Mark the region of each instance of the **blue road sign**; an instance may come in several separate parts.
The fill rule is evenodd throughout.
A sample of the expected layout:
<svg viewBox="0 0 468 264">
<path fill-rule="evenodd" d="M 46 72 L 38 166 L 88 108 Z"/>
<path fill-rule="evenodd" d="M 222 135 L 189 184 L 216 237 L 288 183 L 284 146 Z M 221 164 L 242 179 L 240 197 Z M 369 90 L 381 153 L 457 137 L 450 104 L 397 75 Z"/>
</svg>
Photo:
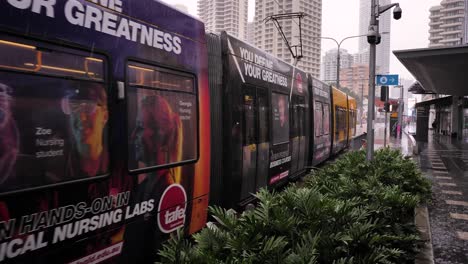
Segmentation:
<svg viewBox="0 0 468 264">
<path fill-rule="evenodd" d="M 384 85 L 395 86 L 399 85 L 399 76 L 395 74 L 396 75 L 377 75 L 376 78 L 376 85 Z"/>
</svg>

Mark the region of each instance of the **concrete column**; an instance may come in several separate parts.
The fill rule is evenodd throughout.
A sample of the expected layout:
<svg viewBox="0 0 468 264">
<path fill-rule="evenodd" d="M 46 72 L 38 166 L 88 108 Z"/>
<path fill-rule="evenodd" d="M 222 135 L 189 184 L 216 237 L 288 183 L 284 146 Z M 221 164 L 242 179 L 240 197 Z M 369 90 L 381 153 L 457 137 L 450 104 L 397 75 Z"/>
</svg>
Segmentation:
<svg viewBox="0 0 468 264">
<path fill-rule="evenodd" d="M 462 139 L 463 131 L 463 107 L 462 103 L 463 97 L 453 96 L 452 100 L 451 113 L 451 134 L 453 137 L 457 137 L 458 139 Z"/>
</svg>

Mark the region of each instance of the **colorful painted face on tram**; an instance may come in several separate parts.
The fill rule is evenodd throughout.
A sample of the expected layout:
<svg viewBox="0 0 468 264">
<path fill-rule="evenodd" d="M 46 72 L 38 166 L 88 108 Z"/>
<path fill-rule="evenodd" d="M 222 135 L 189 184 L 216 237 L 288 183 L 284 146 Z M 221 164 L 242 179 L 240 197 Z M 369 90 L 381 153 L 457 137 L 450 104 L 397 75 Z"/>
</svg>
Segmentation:
<svg viewBox="0 0 468 264">
<path fill-rule="evenodd" d="M 144 96 L 141 102 L 141 110 L 139 119 L 133 135 L 135 139 L 135 145 L 137 160 L 141 163 L 140 167 L 154 166 L 173 163 L 180 161 L 180 144 L 182 128 L 182 124 L 179 115 L 173 111 L 170 105 L 164 97 L 156 95 Z"/>
<path fill-rule="evenodd" d="M 11 176 L 13 168 L 14 167 L 18 151 L 19 144 L 18 141 L 18 134 L 16 126 L 11 113 L 10 106 L 10 97 L 9 93 L 10 87 L 0 83 L 0 183 L 4 182 L 7 178 Z"/>
<path fill-rule="evenodd" d="M 74 94 L 66 98 L 67 103 L 65 112 L 70 115 L 69 121 L 76 151 L 79 157 L 81 170 L 88 176 L 94 176 L 105 171 L 107 167 L 107 154 L 103 138 L 105 129 L 108 119 L 107 96 L 103 86 L 96 84 L 91 85 L 80 89 L 76 89 Z"/>
</svg>

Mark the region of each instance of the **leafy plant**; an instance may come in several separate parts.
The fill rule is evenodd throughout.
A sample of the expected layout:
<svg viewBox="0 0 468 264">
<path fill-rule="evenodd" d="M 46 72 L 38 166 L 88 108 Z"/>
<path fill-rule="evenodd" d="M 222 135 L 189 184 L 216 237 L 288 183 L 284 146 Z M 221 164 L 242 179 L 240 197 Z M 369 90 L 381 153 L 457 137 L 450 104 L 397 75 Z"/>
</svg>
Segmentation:
<svg viewBox="0 0 468 264">
<path fill-rule="evenodd" d="M 405 158 L 397 151 L 384 149 L 376 152 L 375 159 L 367 163 L 364 152 L 354 152 L 345 155 L 334 163 L 308 175 L 303 184 L 292 184 L 281 192 L 270 192 L 264 189 L 257 193 L 258 205 L 255 209 L 241 213 L 217 207 L 210 207 L 209 212 L 215 221 L 193 236 L 193 242 L 183 238 L 181 233 L 177 232 L 163 247 L 159 252 L 161 263 L 403 263 L 412 263 L 421 243 L 418 232 L 414 224 L 414 207 L 426 202 L 430 196 L 430 184 L 421 174 L 413 162 Z"/>
</svg>

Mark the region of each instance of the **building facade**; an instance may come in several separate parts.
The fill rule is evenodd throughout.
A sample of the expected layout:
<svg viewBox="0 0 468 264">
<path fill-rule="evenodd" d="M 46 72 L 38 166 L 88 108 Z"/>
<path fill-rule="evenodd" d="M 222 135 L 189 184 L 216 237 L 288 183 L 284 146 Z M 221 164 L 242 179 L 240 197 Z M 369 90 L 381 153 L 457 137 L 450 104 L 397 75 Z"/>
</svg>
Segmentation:
<svg viewBox="0 0 468 264">
<path fill-rule="evenodd" d="M 246 41 L 251 44 L 254 45 L 255 43 L 255 22 L 248 22 L 247 25 L 247 36 Z"/>
<path fill-rule="evenodd" d="M 337 71 L 337 49 L 333 49 L 326 52 L 322 59 L 321 74 L 321 80 L 328 83 L 336 83 Z M 348 68 L 352 65 L 354 60 L 353 55 L 349 54 L 346 49 L 340 49 L 340 73 L 341 69 Z"/>
<path fill-rule="evenodd" d="M 468 0 L 444 0 L 437 6 L 430 7 L 429 37 L 429 47 L 438 47 L 459 45 L 468 43 L 467 38 L 467 32 L 468 28 L 467 25 L 468 21 L 467 16 Z"/>
<path fill-rule="evenodd" d="M 182 4 L 175 4 L 172 6 L 180 11 L 188 14 L 189 12 L 188 7 L 186 5 Z"/>
<path fill-rule="evenodd" d="M 391 40 L 390 36 L 391 28 L 391 18 L 392 14 L 391 10 L 390 10 L 380 15 L 379 20 L 379 32 L 381 33 L 381 43 L 377 45 L 376 60 L 376 72 L 379 74 L 385 74 L 389 73 L 390 59 L 390 44 Z M 371 1 L 367 0 L 360 0 L 360 10 L 359 31 L 359 35 L 367 35 L 370 21 Z M 369 44 L 366 37 L 360 37 L 359 40 L 359 54 L 369 53 Z M 389 4 L 391 4 L 391 0 L 380 0 L 378 5 L 383 6 Z M 362 56 L 369 58 L 368 54 Z M 382 34 L 384 32 L 389 32 L 386 34 Z"/>
<path fill-rule="evenodd" d="M 205 24 L 206 31 L 218 33 L 224 30 L 230 34 L 243 40 L 247 39 L 248 4 L 248 0 L 198 0 L 198 16 Z"/>
<path fill-rule="evenodd" d="M 340 72 L 340 87 L 346 87 L 356 93 L 357 95 L 367 97 L 368 93 L 369 81 L 368 82 L 369 72 L 369 64 L 354 64 L 347 68 L 342 68 Z"/>
<path fill-rule="evenodd" d="M 271 15 L 283 13 L 302 12 L 308 14 L 301 20 L 302 28 L 302 38 L 303 58 L 298 62 L 298 67 L 309 73 L 316 78 L 320 77 L 321 36 L 322 10 L 322 0 L 255 0 L 255 39 L 254 44 L 258 47 L 279 58 L 289 63 L 294 63 L 294 60 L 285 42 L 276 28 L 273 22 L 264 23 L 264 19 Z M 299 24 L 297 19 L 293 20 L 283 20 L 281 23 L 285 36 L 292 45 L 299 45 Z"/>
<path fill-rule="evenodd" d="M 357 53 L 353 54 L 353 59 L 355 64 L 369 64 L 369 53 L 368 49 L 363 50 L 365 51 L 361 51 Z"/>
</svg>

